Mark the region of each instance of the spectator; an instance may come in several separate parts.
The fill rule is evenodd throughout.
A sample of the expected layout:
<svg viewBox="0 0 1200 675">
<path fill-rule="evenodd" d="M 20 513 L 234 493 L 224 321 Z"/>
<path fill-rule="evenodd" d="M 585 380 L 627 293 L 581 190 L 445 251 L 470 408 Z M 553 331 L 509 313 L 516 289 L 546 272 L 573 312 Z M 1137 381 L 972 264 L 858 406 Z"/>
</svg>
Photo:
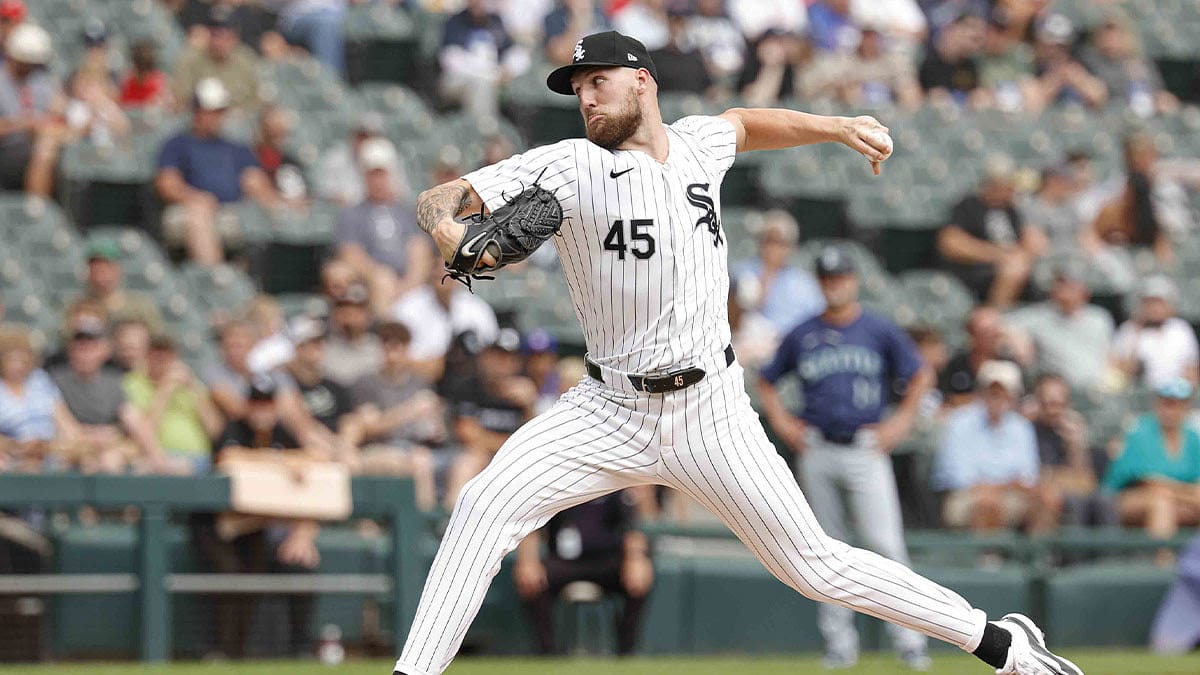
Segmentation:
<svg viewBox="0 0 1200 675">
<path fill-rule="evenodd" d="M 875 28 L 896 51 L 909 56 L 924 41 L 928 34 L 927 21 L 916 0 L 850 0 L 850 16 L 858 26 Z"/>
<path fill-rule="evenodd" d="M 246 320 L 233 320 L 223 325 L 219 334 L 220 361 L 209 366 L 202 376 L 213 401 L 227 421 L 240 420 L 246 415 L 248 397 L 255 374 L 250 367 L 249 355 L 259 338 L 259 328 Z M 317 423 L 308 414 L 294 388 L 276 373 L 263 373 L 263 377 L 274 381 L 279 396 L 278 407 L 290 434 L 311 442 L 316 434 L 312 430 Z"/>
<path fill-rule="evenodd" d="M 253 51 L 241 41 L 234 15 L 234 7 L 222 4 L 213 4 L 206 23 L 207 39 L 202 47 L 190 46 L 177 58 L 173 80 L 176 100 L 181 104 L 190 100 L 202 82 L 211 79 L 219 81 L 227 92 L 228 106 L 243 112 L 255 110 L 259 104 L 257 57 Z"/>
<path fill-rule="evenodd" d="M 1064 262 L 1057 267 L 1049 300 L 1016 310 L 1009 318 L 1009 325 L 1025 332 L 1036 347 L 1038 364 L 1044 372 L 1060 373 L 1073 387 L 1086 388 L 1101 384 L 1108 370 L 1108 356 L 1111 349 L 1114 328 L 1111 316 L 1106 310 L 1088 303 L 1090 291 L 1084 278 L 1085 271 L 1080 263 Z"/>
<path fill-rule="evenodd" d="M 177 106 L 167 74 L 158 67 L 157 45 L 153 41 L 143 40 L 133 44 L 130 51 L 131 68 L 121 86 L 119 102 L 122 106 L 129 108 L 140 108 L 171 109 Z"/>
<path fill-rule="evenodd" d="M 974 58 L 982 41 L 981 19 L 970 15 L 963 15 L 946 26 L 936 37 L 919 68 L 919 83 L 931 99 L 950 99 L 961 105 L 969 102 L 980 85 L 978 69 Z"/>
<path fill-rule="evenodd" d="M 969 340 L 966 349 L 954 355 L 946 366 L 939 381 L 939 386 L 951 407 L 956 407 L 973 399 L 974 393 L 977 389 L 976 375 L 983 363 L 993 360 L 1015 361 L 1021 367 L 1031 364 L 1033 356 L 1032 348 L 1018 333 L 1006 325 L 1001 314 L 992 307 L 980 306 L 971 311 L 964 327 Z"/>
<path fill-rule="evenodd" d="M 997 156 L 988 160 L 984 179 L 977 194 L 967 195 L 954 206 L 948 223 L 937 233 L 937 250 L 947 269 L 960 278 L 978 299 L 998 308 L 1007 308 L 1022 295 L 1035 260 L 1045 252 L 1046 236 L 1034 225 L 1025 222 L 1014 204 L 1015 190 L 1015 167 L 1007 157 Z"/>
<path fill-rule="evenodd" d="M 339 77 L 345 77 L 345 35 L 344 26 L 347 4 L 347 0 L 284 0 L 278 19 L 278 27 L 290 43 L 302 45 L 316 59 Z"/>
<path fill-rule="evenodd" d="M 68 140 L 87 138 L 98 151 L 110 151 L 117 142 L 126 139 L 130 133 L 131 125 L 114 96 L 116 92 L 111 82 L 92 72 L 81 69 L 75 72 L 68 81 L 68 97 L 64 110 L 65 121 L 69 132 Z"/>
<path fill-rule="evenodd" d="M 663 48 L 669 40 L 669 35 L 667 11 L 668 0 L 629 0 L 622 5 L 610 8 L 613 27 L 616 31 L 639 40 L 649 51 Z"/>
<path fill-rule="evenodd" d="M 950 26 L 963 17 L 971 17 L 982 19 L 991 16 L 994 3 L 990 0 L 919 0 L 919 4 L 927 19 L 931 32 L 932 41 L 939 39 L 944 29 Z"/>
<path fill-rule="evenodd" d="M 75 72 L 94 82 L 102 88 L 104 94 L 110 98 L 115 98 L 115 86 L 118 80 L 118 73 L 110 67 L 109 40 L 109 30 L 102 20 L 91 16 L 84 23 L 80 38 L 84 48 Z"/>
<path fill-rule="evenodd" d="M 523 374 L 519 335 L 514 329 L 504 328 L 499 331 L 494 343 L 478 345 L 478 338 L 474 339 L 478 353 L 478 374 L 468 385 L 461 388 L 466 397 L 455 402 L 452 411 L 454 434 L 463 451 L 452 466 L 447 481 L 446 507 L 451 508 L 463 486 L 487 466 L 491 459 L 511 434 L 532 417 L 537 397 L 537 386 Z"/>
<path fill-rule="evenodd" d="M 53 366 L 49 373 L 73 417 L 81 424 L 85 447 L 83 454 L 70 459 L 70 463 L 84 472 L 120 472 L 131 466 L 145 467 L 155 471 L 173 471 L 179 468 L 167 460 L 145 416 L 126 399 L 120 371 L 104 367 L 111 351 L 104 324 L 92 317 L 80 321 L 67 346 L 67 363 Z"/>
<path fill-rule="evenodd" d="M 264 107 L 259 114 L 259 126 L 257 143 L 253 149 L 255 157 L 270 181 L 274 189 L 284 200 L 294 203 L 304 203 L 308 197 L 308 188 L 302 164 L 292 153 L 288 146 L 292 129 L 294 114 L 281 107 L 270 105 Z"/>
<path fill-rule="evenodd" d="M 295 344 L 288 334 L 283 309 L 274 297 L 264 293 L 260 293 L 250 300 L 240 314 L 240 318 L 257 328 L 257 339 L 246 359 L 250 372 L 256 374 L 272 372 L 290 362 L 295 354 Z"/>
<path fill-rule="evenodd" d="M 1174 260 L 1172 240 L 1181 241 L 1194 235 L 1194 219 L 1180 180 L 1196 170 L 1196 162 L 1161 162 L 1152 138 L 1143 134 L 1131 134 L 1123 142 L 1125 177 L 1114 190 L 1118 195 L 1100 209 L 1090 231 L 1085 234 L 1083 244 L 1092 252 L 1102 252 L 1105 246 L 1113 248 L 1150 247 L 1163 265 L 1171 265 Z"/>
<path fill-rule="evenodd" d="M 430 282 L 415 288 L 399 298 L 392 309 L 392 317 L 412 330 L 412 343 L 409 351 L 415 367 L 427 380 L 436 381 L 442 377 L 445 356 L 456 336 L 470 332 L 483 344 L 495 341 L 498 331 L 498 323 L 494 312 L 488 303 L 457 283 L 440 283 L 441 266 L 430 265 Z"/>
<path fill-rule="evenodd" d="M 558 339 L 544 329 L 535 329 L 522 337 L 522 353 L 525 359 L 525 373 L 534 383 L 537 388 L 538 396 L 534 411 L 535 415 L 548 410 L 558 399 L 565 389 L 576 383 L 572 382 L 564 386 L 559 369 Z"/>
<path fill-rule="evenodd" d="M 326 329 L 324 323 L 309 316 L 298 315 L 289 322 L 288 332 L 295 346 L 294 356 L 285 367 L 285 372 L 298 392 L 305 409 L 329 434 L 330 442 L 337 446 L 343 457 L 348 457 L 354 452 L 359 436 L 358 422 L 354 417 L 354 402 L 348 388 L 324 376 L 323 367 L 325 361 Z"/>
<path fill-rule="evenodd" d="M 97 303 L 105 309 L 108 318 L 114 321 L 133 319 L 144 323 L 153 331 L 161 330 L 164 321 L 154 300 L 147 295 L 124 288 L 123 254 L 119 244 L 112 239 L 98 238 L 90 242 L 87 251 L 87 269 L 81 298 Z"/>
<path fill-rule="evenodd" d="M 1037 191 L 1021 200 L 1018 210 L 1028 222 L 1036 226 L 1047 235 L 1048 242 L 1048 253 L 1055 254 L 1073 253 L 1079 250 L 1083 219 L 1076 199 L 1082 186 L 1076 179 L 1070 166 L 1064 164 L 1047 167 L 1042 171 Z"/>
<path fill-rule="evenodd" d="M 608 19 L 603 10 L 602 3 L 595 0 L 557 0 L 553 9 L 546 14 L 543 21 L 543 37 L 545 45 L 545 55 L 552 66 L 566 65 L 572 62 L 575 45 L 583 36 L 612 29 Z"/>
<path fill-rule="evenodd" d="M 819 59 L 813 67 L 819 72 L 811 75 L 818 83 L 818 92 L 833 92 L 843 104 L 858 107 L 881 107 L 896 103 L 908 109 L 920 107 L 922 94 L 910 61 L 898 54 L 884 50 L 884 37 L 876 28 L 866 27 L 860 31 L 860 40 L 856 48 L 850 51 L 831 54 Z"/>
<path fill-rule="evenodd" d="M 219 573 L 263 574 L 312 571 L 319 564 L 320 555 L 315 542 L 320 528 L 315 521 L 296 521 L 270 522 L 257 517 L 229 514 L 193 513 L 189 519 L 192 543 L 207 568 Z M 278 407 L 275 383 L 269 378 L 259 377 L 250 388 L 245 418 L 228 423 L 215 447 L 214 466 L 218 466 L 229 457 L 248 456 L 260 459 L 319 457 L 319 453 L 306 450 L 284 427 Z M 216 648 L 223 657 L 246 657 L 251 625 L 256 613 L 255 595 L 224 595 L 215 600 Z M 312 594 L 286 596 L 289 616 L 285 628 L 290 656 L 310 654 Z"/>
<path fill-rule="evenodd" d="M 1075 103 L 1098 109 L 1107 101 L 1108 93 L 1104 83 L 1088 72 L 1085 66 L 1076 59 L 1071 50 L 1075 39 L 1074 28 L 1069 19 L 1059 14 L 1052 14 L 1043 21 L 1035 32 L 1035 67 L 1041 108 L 1062 103 Z"/>
<path fill-rule="evenodd" d="M 365 197 L 364 171 L 358 163 L 362 145 L 366 140 L 384 137 L 384 120 L 378 112 L 366 111 L 358 118 L 348 140 L 336 144 L 324 154 L 316 172 L 316 196 L 321 199 L 332 201 L 342 206 L 349 206 L 360 203 Z M 394 164 L 388 168 L 396 183 L 393 187 L 400 194 L 406 196 L 407 182 L 397 154 Z"/>
<path fill-rule="evenodd" d="M 914 343 L 923 364 L 927 365 L 935 377 L 936 386 L 928 389 L 920 403 L 915 427 L 914 440 L 918 441 L 925 440 L 940 422 L 940 414 L 946 401 L 946 396 L 941 389 L 941 383 L 944 379 L 950 356 L 943 333 L 939 329 L 931 326 L 918 324 L 909 328 L 907 332 Z M 904 495 L 902 490 L 901 499 L 910 498 L 914 495 Z"/>
<path fill-rule="evenodd" d="M 429 446 L 441 446 L 448 440 L 442 403 L 425 380 L 415 373 L 408 352 L 411 334 L 403 324 L 386 322 L 379 325 L 377 333 L 383 346 L 384 361 L 380 370 L 369 374 L 355 383 L 351 390 L 356 406 L 356 414 L 361 422 L 364 448 L 351 463 L 356 472 L 366 474 L 381 474 L 413 477 L 417 507 L 428 511 L 436 506 L 435 461 Z"/>
<path fill-rule="evenodd" d="M 220 136 L 223 121 L 230 104 L 229 93 L 217 78 L 205 78 L 198 83 L 192 98 L 193 114 L 191 128 L 167 140 L 160 152 L 155 185 L 158 195 L 168 205 L 163 214 L 164 239 L 173 244 L 184 243 L 192 260 L 203 265 L 214 265 L 223 261 L 222 236 L 228 239 L 237 234 L 229 227 L 236 226 L 229 218 L 217 218 L 221 205 L 241 201 L 244 194 L 265 207 L 279 207 L 283 204 L 249 148 Z"/>
<path fill-rule="evenodd" d="M 135 319 L 125 319 L 113 323 L 111 328 L 113 347 L 112 355 L 109 364 L 123 373 L 142 372 L 146 370 L 151 338 L 151 331 L 145 323 Z"/>
<path fill-rule="evenodd" d="M 982 534 L 1013 526 L 1026 525 L 1031 532 L 1046 533 L 1056 526 L 1059 516 L 1053 505 L 1042 503 L 1036 488 L 1039 475 L 1038 449 L 1033 425 L 1014 409 L 1022 390 L 1020 369 L 1010 361 L 988 361 L 981 365 L 977 379 L 981 399 L 955 409 L 948 416 L 934 467 L 933 488 L 944 493 L 943 518 L 948 527 L 968 527 L 973 533 Z"/>
<path fill-rule="evenodd" d="M 818 0 L 808 6 L 809 34 L 815 47 L 821 50 L 831 52 L 848 52 L 853 50 L 860 40 L 860 26 L 851 15 L 850 0 Z"/>
<path fill-rule="evenodd" d="M 366 375 L 378 371 L 383 361 L 382 345 L 377 335 L 371 332 L 372 316 L 370 308 L 370 295 L 366 286 L 358 282 L 349 286 L 344 294 L 334 299 L 334 305 L 330 317 L 330 333 L 327 338 L 324 363 L 324 373 L 333 381 L 343 386 L 349 386 Z"/>
<path fill-rule="evenodd" d="M 445 24 L 439 59 L 441 67 L 441 92 L 443 97 L 452 102 L 462 104 L 469 113 L 478 119 L 495 119 L 498 115 L 499 90 L 510 80 L 528 69 L 530 61 L 527 51 L 519 45 L 515 44 L 505 29 L 499 16 L 490 10 L 488 0 L 468 0 L 466 9 L 450 18 Z"/>
<path fill-rule="evenodd" d="M 1087 422 L 1079 412 L 1071 407 L 1071 386 L 1060 375 L 1048 374 L 1038 378 L 1034 388 L 1035 408 L 1032 418 L 1040 458 L 1039 489 L 1046 504 L 1061 504 L 1063 525 L 1087 525 L 1108 526 L 1117 524 L 1115 508 L 1110 498 L 1097 490 L 1095 465 L 1089 445 Z"/>
<path fill-rule="evenodd" d="M 397 179 L 390 173 L 397 160 L 394 146 L 385 138 L 371 138 L 361 144 L 358 164 L 362 170 L 367 194 L 363 202 L 342 210 L 337 218 L 337 258 L 357 270 L 370 286 L 372 298 L 382 306 L 390 306 L 398 297 L 424 283 L 429 278 L 431 257 L 428 239 L 417 226 L 414 206 L 403 199 L 396 187 Z"/>
<path fill-rule="evenodd" d="M 1157 112 L 1167 113 L 1178 109 L 1180 103 L 1165 87 L 1160 71 L 1154 61 L 1141 54 L 1140 46 L 1127 18 L 1113 14 L 1093 30 L 1090 36 L 1090 45 L 1082 51 L 1080 58 L 1089 71 L 1105 85 L 1109 99 L 1128 105 L 1130 110 L 1142 117 L 1151 117 Z"/>
<path fill-rule="evenodd" d="M 734 301 L 742 313 L 736 341 L 740 357 L 754 363 L 762 363 L 773 353 L 780 337 L 804 321 L 825 310 L 825 302 L 816 279 L 806 270 L 792 263 L 799 234 L 799 225 L 790 214 L 782 210 L 773 210 L 766 213 L 758 237 L 758 258 L 739 265 L 732 276 L 736 290 Z"/>
<path fill-rule="evenodd" d="M 690 43 L 687 33 L 689 12 L 673 8 L 668 11 L 668 42 L 660 48 L 649 52 L 658 74 L 659 90 L 665 92 L 679 92 L 703 95 L 710 93 L 713 81 L 702 53 Z"/>
<path fill-rule="evenodd" d="M 723 86 L 732 85 L 742 70 L 745 61 L 747 45 L 745 37 L 727 10 L 726 0 L 697 0 L 694 13 L 688 20 L 686 29 L 689 42 L 695 46 L 704 56 L 708 71 L 717 82 Z"/>
<path fill-rule="evenodd" d="M 0 333 L 0 471 L 22 471 L 37 472 L 54 467 L 58 457 L 79 455 L 69 447 L 80 442 L 82 430 L 66 405 L 58 389 L 46 372 L 37 366 L 34 349 L 27 330 L 5 327 Z"/>
<path fill-rule="evenodd" d="M 1166 276 L 1157 275 L 1146 278 L 1140 290 L 1138 305 L 1132 317 L 1120 326 L 1113 341 L 1112 361 L 1114 366 L 1128 378 L 1151 388 L 1157 388 L 1172 380 L 1181 378 L 1193 383 L 1200 382 L 1200 352 L 1194 330 L 1188 322 L 1177 316 L 1178 291 L 1174 283 Z"/>
<path fill-rule="evenodd" d="M 543 529 L 530 534 L 519 544 L 513 572 L 516 587 L 525 605 L 534 631 L 539 653 L 546 655 L 564 653 L 555 641 L 552 611 L 554 602 L 566 585 L 579 581 L 592 582 L 606 592 L 621 597 L 622 608 L 616 619 L 617 653 L 626 656 L 633 652 L 640 634 L 641 620 L 646 598 L 653 584 L 654 573 L 647 536 L 635 528 L 635 512 L 625 492 L 609 494 L 556 514 Z M 542 541 L 549 553 L 543 558 L 540 553 Z"/>
<path fill-rule="evenodd" d="M 772 29 L 764 33 L 748 50 L 748 58 L 736 88 L 750 105 L 772 106 L 781 100 L 794 97 L 804 99 L 816 94 L 816 83 L 812 75 L 814 60 L 812 45 L 804 36 L 796 33 L 785 33 Z"/>
<path fill-rule="evenodd" d="M 774 431 L 798 457 L 801 485 L 820 526 L 842 541 L 850 538 L 849 522 L 858 523 L 857 534 L 868 549 L 904 565 L 908 562 L 895 477 L 889 453 L 911 434 L 924 393 L 932 384 L 933 372 L 921 362 L 913 341 L 893 323 L 860 307 L 858 273 L 846 249 L 835 245 L 823 248 L 816 260 L 816 270 L 825 299 L 825 312 L 798 325 L 784 337 L 773 360 L 760 372 L 759 392 L 765 416 Z M 825 668 L 851 668 L 859 659 L 859 639 L 851 610 L 829 604 L 818 608 L 818 622 L 825 641 Z M 930 665 L 924 635 L 898 628 L 888 630 L 902 661 L 912 670 L 927 670 Z M 799 415 L 785 408 L 776 390 L 777 383 L 788 374 L 799 378 L 805 404 Z M 900 400 L 891 414 L 884 415 L 894 383 L 899 381 Z"/>
<path fill-rule="evenodd" d="M 1037 111 L 1041 105 L 1040 89 L 1034 76 L 1034 62 L 1032 50 L 1012 32 L 1008 12 L 998 9 L 993 11 L 985 29 L 982 47 L 976 59 L 980 85 L 990 100 L 990 105 L 1004 110 L 1015 111 L 1026 109 Z"/>
<path fill-rule="evenodd" d="M 167 457 L 183 464 L 190 473 L 208 473 L 211 458 L 212 440 L 220 434 L 224 425 L 224 420 L 203 386 L 184 362 L 179 359 L 174 341 L 161 333 L 150 340 L 145 369 L 131 371 L 125 375 L 123 383 L 124 392 L 131 404 L 145 415 Z"/>
<path fill-rule="evenodd" d="M 27 8 L 23 0 L 0 0 L 0 45 L 6 44 L 8 36 L 15 27 L 23 23 L 27 16 Z"/>
<path fill-rule="evenodd" d="M 1126 437 L 1123 451 L 1111 463 L 1104 479 L 1104 488 L 1115 494 L 1122 524 L 1145 528 L 1150 536 L 1157 539 L 1170 539 L 1179 527 L 1200 525 L 1200 434 L 1185 424 L 1194 391 L 1192 383 L 1182 379 L 1169 379 L 1157 385 L 1154 411 L 1141 416 Z M 1159 562 L 1165 566 L 1172 562 L 1169 553 L 1160 553 Z"/>
<path fill-rule="evenodd" d="M 804 3 L 799 3 L 788 0 L 726 0 L 729 13 L 748 41 L 754 43 L 769 31 L 776 31 L 782 34 L 804 35 L 807 31 L 809 17 Z"/>
<path fill-rule="evenodd" d="M 33 195 L 50 196 L 60 148 L 66 132 L 61 116 L 65 103 L 59 83 L 46 68 L 53 54 L 52 38 L 45 30 L 33 24 L 21 23 L 10 31 L 4 43 L 6 58 L 0 71 L 0 189 L 21 190 Z"/>
</svg>

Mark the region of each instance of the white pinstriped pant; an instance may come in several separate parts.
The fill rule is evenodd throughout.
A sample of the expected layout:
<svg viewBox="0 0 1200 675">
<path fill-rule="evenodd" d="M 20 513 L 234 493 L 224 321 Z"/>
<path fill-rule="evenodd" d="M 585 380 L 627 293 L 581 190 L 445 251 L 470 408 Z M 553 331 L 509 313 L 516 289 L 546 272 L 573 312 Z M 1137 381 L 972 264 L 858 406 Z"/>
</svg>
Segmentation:
<svg viewBox="0 0 1200 675">
<path fill-rule="evenodd" d="M 505 555 L 559 511 L 616 490 L 640 484 L 664 484 L 684 492 L 717 515 L 777 578 L 807 597 L 848 607 L 951 643 L 971 652 L 979 645 L 987 616 L 952 592 L 883 557 L 830 538 L 820 528 L 787 465 L 769 441 L 744 389 L 742 367 L 736 363 L 686 389 L 666 394 L 625 393 L 586 377 L 549 410 L 527 423 L 506 442 L 486 469 L 463 488 L 428 576 L 412 627 L 396 670 L 409 675 L 437 675 L 449 667 Z"/>
</svg>

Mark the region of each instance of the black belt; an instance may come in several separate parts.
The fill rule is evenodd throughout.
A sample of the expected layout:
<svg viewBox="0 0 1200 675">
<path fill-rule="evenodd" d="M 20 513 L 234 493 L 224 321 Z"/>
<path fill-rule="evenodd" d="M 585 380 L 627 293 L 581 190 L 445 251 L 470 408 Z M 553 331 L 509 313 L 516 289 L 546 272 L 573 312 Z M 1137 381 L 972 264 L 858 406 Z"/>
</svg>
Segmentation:
<svg viewBox="0 0 1200 675">
<path fill-rule="evenodd" d="M 692 367 L 669 372 L 661 375 L 647 376 L 632 374 L 627 375 L 632 387 L 636 390 L 648 393 L 662 393 L 680 390 L 698 382 L 704 377 L 705 372 L 702 368 Z M 604 383 L 601 367 L 589 358 L 585 360 L 588 375 L 594 379 Z M 731 345 L 727 345 L 724 351 L 726 366 L 731 365 L 735 359 L 735 353 Z"/>
<path fill-rule="evenodd" d="M 828 432 L 821 429 L 821 433 L 826 442 L 838 445 L 849 445 L 853 444 L 857 435 L 857 430 L 847 435 Z"/>
</svg>

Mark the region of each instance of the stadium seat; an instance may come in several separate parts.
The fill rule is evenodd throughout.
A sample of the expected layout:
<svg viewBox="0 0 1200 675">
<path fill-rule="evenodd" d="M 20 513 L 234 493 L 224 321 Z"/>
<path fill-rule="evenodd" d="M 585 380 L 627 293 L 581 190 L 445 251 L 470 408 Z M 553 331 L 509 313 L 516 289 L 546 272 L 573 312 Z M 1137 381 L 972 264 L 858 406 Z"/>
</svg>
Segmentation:
<svg viewBox="0 0 1200 675">
<path fill-rule="evenodd" d="M 928 270 L 911 270 L 900 274 L 899 279 L 904 302 L 915 309 L 915 314 L 910 324 L 924 324 L 941 330 L 944 334 L 957 331 L 975 304 L 974 298 L 957 278 L 944 272 Z"/>
<path fill-rule="evenodd" d="M 347 77 L 352 84 L 367 82 L 399 82 L 417 84 L 423 77 L 421 65 L 424 60 L 422 53 L 422 32 L 414 18 L 404 11 L 386 3 L 374 3 L 367 5 L 355 4 L 348 8 L 346 20 L 346 47 Z"/>
</svg>

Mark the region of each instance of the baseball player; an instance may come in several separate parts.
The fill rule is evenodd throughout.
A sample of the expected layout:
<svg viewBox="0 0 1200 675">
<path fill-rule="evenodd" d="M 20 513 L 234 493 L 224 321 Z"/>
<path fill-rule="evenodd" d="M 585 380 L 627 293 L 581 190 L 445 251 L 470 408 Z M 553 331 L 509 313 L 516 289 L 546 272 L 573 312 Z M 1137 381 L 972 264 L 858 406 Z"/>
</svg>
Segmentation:
<svg viewBox="0 0 1200 675">
<path fill-rule="evenodd" d="M 890 146 L 885 127 L 872 118 L 823 117 L 784 109 L 731 109 L 718 116 L 690 116 L 666 126 L 658 107 L 656 70 L 642 43 L 614 31 L 585 36 L 576 46 L 571 63 L 553 71 L 546 82 L 552 91 L 577 97 L 587 136 L 538 147 L 423 192 L 417 203 L 418 225 L 432 236 L 454 273 L 464 257 L 491 269 L 507 261 L 482 226 L 489 210 L 495 223 L 512 213 L 513 196 L 535 185 L 552 192 L 562 206 L 561 228 L 553 240 L 588 348 L 587 375 L 546 412 L 532 419 L 505 442 L 487 468 L 463 488 L 432 566 L 396 672 L 405 675 L 436 675 L 448 668 L 505 554 L 559 511 L 625 487 L 659 483 L 682 491 L 718 515 L 774 575 L 804 596 L 866 613 L 957 645 L 1003 672 L 1025 675 L 1081 675 L 1079 668 L 1047 651 L 1041 631 L 1022 615 L 1010 615 L 993 622 L 956 594 L 875 553 L 853 548 L 824 533 L 785 463 L 768 439 L 745 392 L 742 369 L 729 345 L 727 244 L 720 220 L 720 183 L 738 152 L 838 141 L 865 155 L 877 172 Z"/>
<path fill-rule="evenodd" d="M 922 397 L 935 379 L 907 334 L 887 319 L 863 310 L 858 300 L 858 278 L 852 258 L 841 245 L 823 247 L 816 260 L 816 272 L 826 303 L 825 312 L 794 327 L 783 339 L 772 361 L 762 370 L 759 388 L 765 417 L 783 441 L 798 453 L 801 484 L 819 523 L 832 538 L 845 539 L 850 535 L 842 493 L 864 547 L 904 565 L 907 561 L 896 483 L 888 453 L 909 434 Z M 832 604 L 819 605 L 818 624 L 826 643 L 825 667 L 831 669 L 848 668 L 858 663 L 859 643 L 851 610 Z M 903 663 L 912 670 L 927 671 L 930 665 L 924 635 L 889 623 L 891 637 Z M 806 407 L 798 416 L 785 409 L 773 385 L 783 377 L 794 374 L 800 382 Z M 894 379 L 906 383 L 893 415 L 883 419 Z"/>
</svg>

